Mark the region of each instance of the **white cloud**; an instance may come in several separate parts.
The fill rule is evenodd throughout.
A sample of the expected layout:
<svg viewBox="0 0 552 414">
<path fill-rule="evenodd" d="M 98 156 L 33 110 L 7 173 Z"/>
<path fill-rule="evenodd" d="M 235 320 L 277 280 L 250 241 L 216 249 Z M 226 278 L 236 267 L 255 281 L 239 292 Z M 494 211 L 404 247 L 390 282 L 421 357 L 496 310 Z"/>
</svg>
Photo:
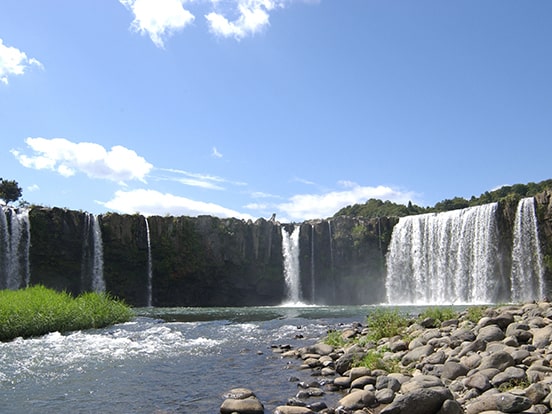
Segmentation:
<svg viewBox="0 0 552 414">
<path fill-rule="evenodd" d="M 155 190 L 147 189 L 140 189 L 129 191 L 117 191 L 113 199 L 107 202 L 99 203 L 107 208 L 113 210 L 128 214 L 140 213 L 147 216 L 154 215 L 192 216 L 205 215 L 210 215 L 223 218 L 230 217 L 234 217 L 244 219 L 253 219 L 251 215 L 241 213 L 221 206 L 216 204 L 192 200 L 184 197 L 178 196 L 168 193 L 162 193 Z"/>
<path fill-rule="evenodd" d="M 164 48 L 164 39 L 171 36 L 175 32 L 182 29 L 193 22 L 195 18 L 191 12 L 183 7 L 184 0 L 118 0 L 135 15 L 130 27 L 135 31 L 141 34 L 148 34 L 150 38 L 157 47 Z"/>
<path fill-rule="evenodd" d="M 181 184 L 208 189 L 221 190 L 225 188 L 218 184 L 226 183 L 237 186 L 244 186 L 247 184 L 243 182 L 229 180 L 224 178 L 207 174 L 195 173 L 190 172 L 178 169 L 166 168 L 160 168 L 159 170 L 175 174 L 177 174 L 177 177 L 167 177 L 163 179 L 179 182 Z M 184 179 L 180 176 L 186 177 Z"/>
<path fill-rule="evenodd" d="M 35 184 L 28 186 L 27 189 L 29 192 L 34 192 L 39 190 L 41 188 L 36 184 Z"/>
<path fill-rule="evenodd" d="M 109 151 L 99 144 L 86 142 L 75 143 L 63 138 L 48 139 L 44 138 L 29 138 L 24 141 L 34 153 L 30 156 L 12 149 L 11 152 L 23 166 L 40 170 L 45 169 L 55 171 L 63 176 L 68 177 L 81 172 L 92 178 L 100 178 L 122 183 L 133 180 L 145 182 L 145 178 L 154 166 L 135 152 L 122 146 L 113 146 Z"/>
<path fill-rule="evenodd" d="M 409 200 L 415 199 L 416 194 L 409 192 L 403 192 L 384 186 L 371 187 L 369 186 L 360 186 L 353 183 L 347 182 L 349 189 L 342 191 L 335 191 L 322 194 L 303 194 L 292 196 L 289 202 L 279 204 L 278 209 L 283 212 L 293 220 L 300 221 L 311 219 L 330 217 L 340 209 L 349 205 L 359 203 L 363 203 L 369 199 L 374 198 L 391 201 L 403 204 L 407 204 Z"/>
<path fill-rule="evenodd" d="M 210 27 L 210 31 L 216 35 L 224 37 L 233 37 L 238 40 L 244 38 L 245 36 L 254 34 L 269 25 L 269 12 L 284 3 L 271 0 L 238 0 L 237 5 L 238 17 L 231 22 L 224 14 L 213 11 L 205 16 Z M 219 1 L 213 1 L 214 5 L 218 5 Z"/>
<path fill-rule="evenodd" d="M 8 77 L 12 75 L 21 75 L 25 73 L 25 70 L 31 66 L 36 66 L 42 68 L 44 67 L 36 58 L 28 58 L 25 53 L 14 47 L 10 47 L 3 44 L 3 41 L 0 37 L 0 83 L 8 84 Z"/>
<path fill-rule="evenodd" d="M 212 150 L 212 156 L 216 158 L 221 158 L 223 157 L 222 153 L 220 153 L 216 147 L 213 147 Z"/>
</svg>

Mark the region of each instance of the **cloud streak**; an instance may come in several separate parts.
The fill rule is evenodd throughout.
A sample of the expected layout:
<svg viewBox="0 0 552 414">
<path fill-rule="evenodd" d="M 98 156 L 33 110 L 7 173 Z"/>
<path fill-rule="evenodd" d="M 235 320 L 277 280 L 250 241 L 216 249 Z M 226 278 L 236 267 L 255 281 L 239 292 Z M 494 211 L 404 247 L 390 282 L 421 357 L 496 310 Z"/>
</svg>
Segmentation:
<svg viewBox="0 0 552 414">
<path fill-rule="evenodd" d="M 0 83 L 7 85 L 9 81 L 9 76 L 18 75 L 23 75 L 28 68 L 34 66 L 41 68 L 44 66 L 35 58 L 28 58 L 26 54 L 20 50 L 14 47 L 6 46 L 0 37 Z"/>
<path fill-rule="evenodd" d="M 122 146 L 113 146 L 109 151 L 99 144 L 87 142 L 75 143 L 63 138 L 48 139 L 39 137 L 35 138 L 28 137 L 25 141 L 33 153 L 28 155 L 12 148 L 11 152 L 22 165 L 28 168 L 54 171 L 65 177 L 69 177 L 81 172 L 92 178 L 105 179 L 123 184 L 128 181 L 136 180 L 144 182 L 146 177 L 154 166 L 148 162 L 134 151 Z"/>
<path fill-rule="evenodd" d="M 147 216 L 156 215 L 168 215 L 179 216 L 183 215 L 188 216 L 211 215 L 223 218 L 234 217 L 244 219 L 253 219 L 251 215 L 243 214 L 234 210 L 226 208 L 217 204 L 193 200 L 183 197 L 150 189 L 138 189 L 129 191 L 117 191 L 112 199 L 106 202 L 99 203 L 107 208 L 118 211 L 122 213 L 129 214 L 139 213 Z"/>
</svg>

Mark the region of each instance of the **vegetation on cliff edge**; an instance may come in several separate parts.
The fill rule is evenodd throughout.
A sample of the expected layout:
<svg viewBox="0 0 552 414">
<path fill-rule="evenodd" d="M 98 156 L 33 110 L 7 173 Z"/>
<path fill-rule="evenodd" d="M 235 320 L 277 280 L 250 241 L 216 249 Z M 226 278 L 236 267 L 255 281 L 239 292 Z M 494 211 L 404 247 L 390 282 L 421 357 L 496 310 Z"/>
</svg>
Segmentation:
<svg viewBox="0 0 552 414">
<path fill-rule="evenodd" d="M 410 202 L 406 205 L 375 199 L 370 199 L 363 204 L 350 205 L 338 211 L 333 217 L 343 216 L 362 217 L 370 218 L 373 217 L 400 217 L 418 214 L 448 211 L 500 201 L 509 198 L 514 198 L 519 199 L 533 196 L 547 189 L 552 189 L 552 178 L 538 183 L 518 184 L 510 186 L 504 186 L 495 190 L 485 192 L 478 197 L 472 196 L 470 200 L 460 197 L 455 197 L 451 199 L 446 199 L 437 203 L 432 207 L 422 207 L 415 205 Z"/>
<path fill-rule="evenodd" d="M 132 309 L 122 302 L 115 300 L 107 294 L 90 292 L 82 294 L 75 298 L 64 292 L 57 292 L 40 285 L 18 290 L 0 290 L 0 341 L 8 341 L 18 337 L 33 337 L 57 331 L 61 332 L 104 327 L 114 324 L 128 321 L 134 317 Z"/>
</svg>

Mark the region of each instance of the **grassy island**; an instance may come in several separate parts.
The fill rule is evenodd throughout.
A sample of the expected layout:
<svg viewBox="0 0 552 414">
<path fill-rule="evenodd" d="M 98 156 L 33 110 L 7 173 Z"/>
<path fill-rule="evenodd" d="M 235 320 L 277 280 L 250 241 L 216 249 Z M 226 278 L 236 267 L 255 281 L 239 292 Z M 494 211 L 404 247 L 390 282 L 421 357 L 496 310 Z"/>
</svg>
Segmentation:
<svg viewBox="0 0 552 414">
<path fill-rule="evenodd" d="M 43 286 L 38 285 L 19 290 L 0 290 L 0 341 L 8 341 L 18 337 L 26 338 L 45 334 L 57 331 L 61 332 L 104 327 L 114 324 L 128 321 L 134 317 L 132 309 L 122 302 L 113 299 L 110 295 L 103 293 L 84 293 L 76 297 L 64 292 L 58 292 Z"/>
</svg>

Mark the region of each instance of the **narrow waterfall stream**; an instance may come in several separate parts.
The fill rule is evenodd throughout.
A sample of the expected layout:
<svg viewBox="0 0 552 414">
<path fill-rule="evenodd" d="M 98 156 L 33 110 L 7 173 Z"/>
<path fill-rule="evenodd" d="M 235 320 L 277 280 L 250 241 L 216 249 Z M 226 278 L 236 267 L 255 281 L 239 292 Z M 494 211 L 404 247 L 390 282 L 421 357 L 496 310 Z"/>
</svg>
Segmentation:
<svg viewBox="0 0 552 414">
<path fill-rule="evenodd" d="M 146 230 L 147 242 L 147 307 L 152 307 L 152 294 L 153 296 L 152 287 L 153 277 L 152 262 L 151 247 L 150 230 L 148 221 L 147 217 L 144 217 Z"/>
<path fill-rule="evenodd" d="M 295 226 L 291 234 L 288 233 L 284 227 L 281 228 L 282 238 L 282 251 L 284 262 L 284 274 L 287 290 L 286 303 L 297 304 L 301 302 L 300 270 L 299 261 L 299 244 L 300 226 Z"/>
<path fill-rule="evenodd" d="M 515 218 L 513 236 L 512 262 L 511 281 L 511 299 L 516 302 L 543 299 L 545 296 L 544 281 L 544 269 L 538 234 L 537 219 L 535 208 L 535 202 L 533 197 L 521 199 L 518 205 Z"/>
<path fill-rule="evenodd" d="M 103 246 L 101 229 L 98 217 L 88 212 L 85 217 L 83 244 L 83 255 L 81 268 L 82 282 L 86 289 L 96 292 L 104 292 L 106 289 L 103 271 Z"/>
<path fill-rule="evenodd" d="M 18 209 L 10 207 L 2 207 L 0 210 L 0 288 L 11 289 L 17 289 L 26 286 L 30 283 L 30 265 L 29 261 L 30 241 L 30 232 L 29 209 Z"/>
</svg>

